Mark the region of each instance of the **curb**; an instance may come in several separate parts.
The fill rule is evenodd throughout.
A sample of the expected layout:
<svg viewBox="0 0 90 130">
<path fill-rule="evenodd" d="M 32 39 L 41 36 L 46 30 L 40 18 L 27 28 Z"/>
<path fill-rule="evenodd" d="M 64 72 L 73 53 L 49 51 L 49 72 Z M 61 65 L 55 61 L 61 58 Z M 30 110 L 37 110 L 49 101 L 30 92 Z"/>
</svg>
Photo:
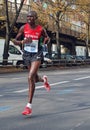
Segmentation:
<svg viewBox="0 0 90 130">
<path fill-rule="evenodd" d="M 67 70 L 71 69 L 75 69 L 86 68 L 90 68 L 90 66 L 76 66 L 68 67 L 54 66 L 50 66 L 52 67 L 43 68 L 39 68 L 39 71 L 51 71 L 62 70 L 66 70 L 69 69 Z M 10 66 L 7 67 L 3 66 L 5 67 L 0 67 L 0 74 L 11 73 L 24 72 L 28 72 L 28 69 L 23 69 L 14 67 L 10 67 Z"/>
</svg>

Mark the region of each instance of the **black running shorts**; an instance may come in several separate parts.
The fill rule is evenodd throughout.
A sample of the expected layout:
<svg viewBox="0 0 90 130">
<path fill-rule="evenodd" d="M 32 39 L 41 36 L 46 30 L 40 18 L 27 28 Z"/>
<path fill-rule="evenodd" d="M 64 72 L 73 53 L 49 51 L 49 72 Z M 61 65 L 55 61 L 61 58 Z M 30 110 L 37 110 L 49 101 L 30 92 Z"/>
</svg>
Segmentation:
<svg viewBox="0 0 90 130">
<path fill-rule="evenodd" d="M 26 66 L 30 66 L 31 62 L 36 61 L 41 61 L 42 64 L 43 61 L 43 53 L 44 52 L 40 51 L 37 53 L 33 53 L 25 51 L 23 51 L 23 55 L 24 65 Z"/>
</svg>

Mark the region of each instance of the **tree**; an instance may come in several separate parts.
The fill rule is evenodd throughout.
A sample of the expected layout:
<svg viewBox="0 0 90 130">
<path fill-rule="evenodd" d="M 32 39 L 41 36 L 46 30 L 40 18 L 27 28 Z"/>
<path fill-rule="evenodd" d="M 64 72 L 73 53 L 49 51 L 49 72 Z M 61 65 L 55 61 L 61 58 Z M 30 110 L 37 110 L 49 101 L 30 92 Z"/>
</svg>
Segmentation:
<svg viewBox="0 0 90 130">
<path fill-rule="evenodd" d="M 60 22 L 65 14 L 66 13 L 69 11 L 70 13 L 73 9 L 71 7 L 72 3 L 71 0 L 68 2 L 66 1 L 68 0 L 44 0 L 44 1 L 39 3 L 35 2 L 37 3 L 33 2 L 32 4 L 32 8 L 38 12 L 39 16 L 42 21 L 46 21 L 44 23 L 46 24 L 47 22 L 47 29 L 49 26 L 51 22 L 51 24 L 53 23 L 52 27 L 53 26 L 55 26 L 56 32 L 56 40 L 57 48 L 58 58 L 61 58 L 61 54 L 60 41 L 60 35 L 59 37 L 60 31 Z"/>
<path fill-rule="evenodd" d="M 90 1 L 88 0 L 76 0 L 75 4 L 77 8 L 78 8 L 81 13 L 82 17 L 82 21 L 86 24 L 86 30 L 87 34 L 86 39 L 86 56 L 87 58 L 89 54 L 88 50 L 88 46 L 90 43 Z"/>
<path fill-rule="evenodd" d="M 13 30 L 15 24 L 17 20 L 23 5 L 24 1 L 25 0 L 21 0 L 20 6 L 18 8 L 17 4 L 17 0 L 14 1 L 15 5 L 15 11 L 14 18 L 12 22 L 10 22 L 10 17 L 9 13 L 11 13 L 9 11 L 8 0 L 4 0 L 4 3 L 6 15 L 6 36 L 4 49 L 3 58 L 3 65 L 7 65 L 8 59 L 8 53 L 9 47 L 9 43 L 11 36 L 11 34 Z"/>
</svg>

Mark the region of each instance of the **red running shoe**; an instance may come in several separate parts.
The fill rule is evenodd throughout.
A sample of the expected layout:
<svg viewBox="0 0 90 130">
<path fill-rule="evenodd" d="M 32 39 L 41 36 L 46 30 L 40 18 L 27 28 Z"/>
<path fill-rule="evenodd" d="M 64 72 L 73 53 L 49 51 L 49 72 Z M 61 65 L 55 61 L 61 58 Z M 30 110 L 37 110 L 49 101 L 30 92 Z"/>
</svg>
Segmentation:
<svg viewBox="0 0 90 130">
<path fill-rule="evenodd" d="M 28 107 L 25 107 L 24 112 L 23 110 L 22 115 L 31 115 L 32 113 L 32 109 Z"/>
<path fill-rule="evenodd" d="M 45 89 L 48 91 L 50 91 L 50 87 L 51 88 L 48 82 L 47 76 L 43 76 L 44 84 Z"/>
</svg>

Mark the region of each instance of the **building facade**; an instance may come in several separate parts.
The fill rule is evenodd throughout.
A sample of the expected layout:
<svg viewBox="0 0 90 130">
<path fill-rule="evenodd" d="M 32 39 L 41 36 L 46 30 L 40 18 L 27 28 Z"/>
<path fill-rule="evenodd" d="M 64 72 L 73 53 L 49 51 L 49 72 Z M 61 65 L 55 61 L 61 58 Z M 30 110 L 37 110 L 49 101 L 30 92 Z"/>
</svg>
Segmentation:
<svg viewBox="0 0 90 130">
<path fill-rule="evenodd" d="M 59 32 L 60 39 L 60 43 L 61 53 L 76 55 L 79 55 L 86 56 L 86 26 L 84 22 L 82 22 L 81 15 L 79 14 L 71 15 L 66 13 L 62 18 L 62 19 L 59 24 L 60 24 L 60 34 Z M 43 3 L 43 0 L 25 0 L 24 3 L 23 7 L 19 16 L 17 22 L 16 26 L 20 27 L 20 25 L 24 24 L 26 22 L 26 18 L 27 12 L 31 10 L 30 4 L 32 1 L 40 3 L 38 2 L 41 2 L 44 6 L 46 10 L 47 8 L 47 7 L 45 3 Z M 52 51 L 57 51 L 56 38 L 56 27 L 54 22 L 52 22 L 52 19 L 48 19 L 51 20 L 48 22 L 53 24 L 49 24 L 48 28 L 47 29 L 51 38 L 51 45 Z M 15 0 L 8 0 L 10 14 L 13 20 L 15 7 L 14 1 Z M 3 10 L 3 0 L 1 0 L 0 3 L 0 9 L 1 7 L 0 16 L 1 18 L 0 21 L 2 27 L 2 24 L 5 20 L 3 16 L 5 16 L 5 12 Z M 19 5 L 21 1 L 22 0 L 19 0 L 17 1 L 18 5 L 19 7 Z M 53 2 L 55 2 L 54 0 Z M 1 30 L 1 26 L 0 28 Z"/>
</svg>

